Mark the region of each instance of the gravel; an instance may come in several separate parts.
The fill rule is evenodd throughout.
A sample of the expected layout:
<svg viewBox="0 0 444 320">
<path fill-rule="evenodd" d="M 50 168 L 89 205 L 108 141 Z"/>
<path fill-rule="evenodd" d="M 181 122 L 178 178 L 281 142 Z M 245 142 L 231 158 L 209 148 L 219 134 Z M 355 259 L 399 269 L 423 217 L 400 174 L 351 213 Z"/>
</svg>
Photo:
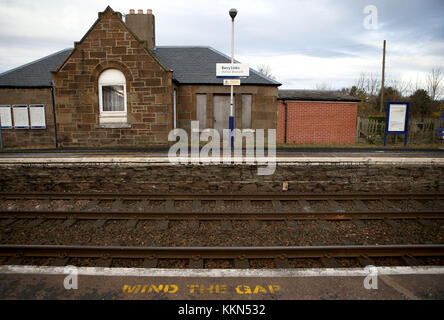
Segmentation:
<svg viewBox="0 0 444 320">
<path fill-rule="evenodd" d="M 128 228 L 126 220 L 109 220 L 102 228 L 96 227 L 93 220 L 80 220 L 75 224 L 69 227 L 63 226 L 63 220 L 47 220 L 35 227 L 28 227 L 31 220 L 27 219 L 17 221 L 2 230 L 0 241 L 4 244 L 35 243 L 59 245 L 77 243 L 84 245 L 112 245 L 116 243 L 129 246 L 281 246 L 307 246 L 314 242 L 324 245 L 344 245 L 352 243 L 366 245 L 432 243 L 444 243 L 444 229 L 438 224 L 434 227 L 426 227 L 414 220 L 397 220 L 400 228 L 394 228 L 380 220 L 360 220 L 365 227 L 361 228 L 350 221 L 322 221 L 310 220 L 299 223 L 294 227 L 288 226 L 285 221 L 258 221 L 259 229 L 251 230 L 249 221 L 232 221 L 232 230 L 222 228 L 220 221 L 200 221 L 198 228 L 193 228 L 188 221 L 170 221 L 168 230 L 157 229 L 157 221 L 140 220 L 135 228 Z M 329 225 L 328 229 L 325 224 Z"/>
</svg>

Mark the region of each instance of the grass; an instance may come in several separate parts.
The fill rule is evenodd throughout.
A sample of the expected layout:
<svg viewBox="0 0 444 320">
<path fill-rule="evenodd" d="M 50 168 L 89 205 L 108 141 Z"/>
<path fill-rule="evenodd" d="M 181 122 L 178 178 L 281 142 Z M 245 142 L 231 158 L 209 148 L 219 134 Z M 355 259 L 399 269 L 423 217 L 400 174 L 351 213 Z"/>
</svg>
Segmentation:
<svg viewBox="0 0 444 320">
<path fill-rule="evenodd" d="M 370 148 L 379 149 L 384 148 L 384 142 L 377 142 L 375 143 L 365 143 L 343 144 L 291 144 L 293 143 L 281 144 L 282 143 L 277 144 L 277 148 L 283 148 L 281 149 L 290 148 L 352 148 Z M 404 146 L 404 141 L 395 143 L 387 142 L 386 148 L 409 149 L 436 149 L 444 147 L 442 143 L 432 143 L 428 144 L 420 143 L 415 143 L 407 142 L 407 146 Z"/>
</svg>

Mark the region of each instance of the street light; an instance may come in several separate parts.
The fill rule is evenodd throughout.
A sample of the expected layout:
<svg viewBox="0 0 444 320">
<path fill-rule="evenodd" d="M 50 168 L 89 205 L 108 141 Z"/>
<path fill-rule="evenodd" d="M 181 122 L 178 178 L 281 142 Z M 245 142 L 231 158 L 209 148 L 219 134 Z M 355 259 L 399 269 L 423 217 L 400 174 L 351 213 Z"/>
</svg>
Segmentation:
<svg viewBox="0 0 444 320">
<path fill-rule="evenodd" d="M 233 147 L 234 141 L 233 133 L 234 127 L 234 112 L 233 85 L 231 85 L 230 106 L 229 128 L 230 130 L 230 147 Z M 234 62 L 234 20 L 237 14 L 237 10 L 233 8 L 229 10 L 229 14 L 232 20 L 232 45 L 231 60 L 231 64 L 235 63 Z"/>
</svg>

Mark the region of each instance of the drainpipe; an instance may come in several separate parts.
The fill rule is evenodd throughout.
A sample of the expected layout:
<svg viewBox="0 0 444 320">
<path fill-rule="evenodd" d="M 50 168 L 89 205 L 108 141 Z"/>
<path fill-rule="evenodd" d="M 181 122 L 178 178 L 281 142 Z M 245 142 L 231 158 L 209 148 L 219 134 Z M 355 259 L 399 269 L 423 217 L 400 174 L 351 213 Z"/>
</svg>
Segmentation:
<svg viewBox="0 0 444 320">
<path fill-rule="evenodd" d="M 55 103 L 54 90 L 55 90 L 54 86 L 54 82 L 52 79 L 51 84 L 51 92 L 53 111 L 54 128 L 54 132 L 56 149 L 58 149 L 58 140 L 56 122 L 57 124 L 56 119 Z"/>
<path fill-rule="evenodd" d="M 2 152 L 4 147 L 3 144 L 2 128 L 1 125 L 1 114 L 0 116 L 0 151 Z"/>
<path fill-rule="evenodd" d="M 287 130 L 288 108 L 287 101 L 285 100 L 283 100 L 283 102 L 285 106 L 285 121 L 284 142 L 286 145 L 287 141 Z"/>
<path fill-rule="evenodd" d="M 175 130 L 177 125 L 176 120 L 176 115 L 177 109 L 176 111 L 177 105 L 176 107 L 177 103 L 177 93 L 175 88 L 173 91 L 173 120 L 174 118 L 173 123 L 173 127 Z"/>
</svg>

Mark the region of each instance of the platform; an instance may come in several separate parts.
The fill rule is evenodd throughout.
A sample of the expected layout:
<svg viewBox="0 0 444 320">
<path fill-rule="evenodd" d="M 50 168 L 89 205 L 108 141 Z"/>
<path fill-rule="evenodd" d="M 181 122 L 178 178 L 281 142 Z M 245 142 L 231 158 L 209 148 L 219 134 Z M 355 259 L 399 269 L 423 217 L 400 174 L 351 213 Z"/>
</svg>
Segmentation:
<svg viewBox="0 0 444 320">
<path fill-rule="evenodd" d="M 248 269 L 143 269 L 117 268 L 98 268 L 86 267 L 74 269 L 67 267 L 0 266 L 0 299 L 124 299 L 175 300 L 252 300 L 335 299 L 369 299 L 373 300 L 402 299 L 412 300 L 433 299 L 444 299 L 444 267 L 378 267 L 376 272 L 369 269 L 276 269 L 272 270 Z M 65 290 L 65 283 L 73 288 Z M 73 280 L 77 272 L 77 282 Z"/>
<path fill-rule="evenodd" d="M 353 164 L 391 164 L 395 163 L 412 164 L 444 164 L 444 150 L 413 150 L 349 149 L 333 149 L 329 150 L 323 149 L 311 149 L 291 150 L 277 149 L 275 161 L 278 164 L 338 164 L 342 163 Z M 38 151 L 0 152 L 0 164 L 56 164 L 60 163 L 111 164 L 119 163 L 124 164 L 173 164 L 168 157 L 168 150 L 154 151 L 79 150 L 75 151 L 63 150 Z M 224 163 L 222 158 L 210 158 L 201 157 L 197 158 L 185 157 L 176 157 L 176 163 L 200 164 L 217 163 Z M 244 156 L 242 157 L 232 157 L 230 162 L 237 163 L 257 164 L 266 163 L 274 160 L 264 157 L 249 158 Z"/>
</svg>

